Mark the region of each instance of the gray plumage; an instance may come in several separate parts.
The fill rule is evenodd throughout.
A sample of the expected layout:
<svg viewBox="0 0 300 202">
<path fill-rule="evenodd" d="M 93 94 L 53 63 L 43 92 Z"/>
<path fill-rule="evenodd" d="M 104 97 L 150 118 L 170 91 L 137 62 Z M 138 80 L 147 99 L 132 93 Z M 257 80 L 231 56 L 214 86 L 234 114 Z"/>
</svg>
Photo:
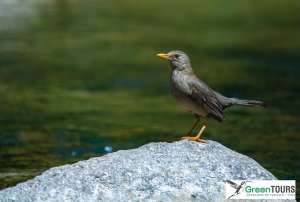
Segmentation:
<svg viewBox="0 0 300 202">
<path fill-rule="evenodd" d="M 260 101 L 250 100 L 242 100 L 235 98 L 228 98 L 218 93 L 213 90 L 196 76 L 193 71 L 189 58 L 184 52 L 180 51 L 172 51 L 166 54 L 162 54 L 164 58 L 168 59 L 172 68 L 171 79 L 171 91 L 176 100 L 178 100 L 186 110 L 193 113 L 197 116 L 206 117 L 211 117 L 221 122 L 225 121 L 223 110 L 228 107 L 235 105 L 241 105 L 259 107 L 265 107 L 264 103 Z"/>
</svg>

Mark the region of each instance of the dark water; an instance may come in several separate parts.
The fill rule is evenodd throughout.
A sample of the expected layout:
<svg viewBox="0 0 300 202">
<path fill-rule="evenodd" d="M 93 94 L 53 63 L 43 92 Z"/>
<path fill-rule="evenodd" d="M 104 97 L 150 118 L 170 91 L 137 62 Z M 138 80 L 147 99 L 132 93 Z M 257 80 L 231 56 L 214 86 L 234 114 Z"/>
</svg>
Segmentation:
<svg viewBox="0 0 300 202">
<path fill-rule="evenodd" d="M 4 188 L 33 177 L 51 167 L 105 154 L 110 147 L 114 150 L 134 148 L 150 142 L 166 141 L 171 142 L 185 135 L 194 120 L 192 115 L 182 110 L 171 97 L 168 88 L 170 70 L 165 62 L 155 57 L 157 53 L 177 49 L 187 52 L 190 56 L 195 70 L 201 79 L 226 96 L 263 100 L 268 104 L 268 108 L 264 110 L 241 107 L 236 107 L 226 110 L 227 124 L 220 124 L 212 121 L 204 134 L 204 138 L 215 140 L 230 148 L 253 158 L 280 179 L 300 179 L 299 150 L 299 109 L 300 24 L 299 1 L 237 1 L 233 4 L 220 0 L 214 0 L 209 2 L 173 0 L 172 4 L 160 1 L 142 2 L 137 0 L 87 1 L 69 1 L 65 0 L 47 1 L 9 1 L 5 0 L 0 2 L 0 170 L 0 188 Z"/>
</svg>

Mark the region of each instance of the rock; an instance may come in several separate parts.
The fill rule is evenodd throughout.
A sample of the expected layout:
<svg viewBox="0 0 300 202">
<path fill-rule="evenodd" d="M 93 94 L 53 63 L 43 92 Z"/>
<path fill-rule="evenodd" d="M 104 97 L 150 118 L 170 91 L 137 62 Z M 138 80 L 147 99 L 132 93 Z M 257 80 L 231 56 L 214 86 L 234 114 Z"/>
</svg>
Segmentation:
<svg viewBox="0 0 300 202">
<path fill-rule="evenodd" d="M 0 191 L 0 201 L 146 201 L 201 201 L 205 200 L 218 201 L 225 201 L 225 180 L 236 179 L 244 180 L 272 179 L 276 179 L 273 175 L 250 158 L 229 149 L 214 141 L 209 141 L 205 144 L 186 140 L 181 141 L 172 143 L 151 143 L 135 149 L 120 151 L 73 164 L 52 168 L 33 179 L 10 188 Z"/>
</svg>

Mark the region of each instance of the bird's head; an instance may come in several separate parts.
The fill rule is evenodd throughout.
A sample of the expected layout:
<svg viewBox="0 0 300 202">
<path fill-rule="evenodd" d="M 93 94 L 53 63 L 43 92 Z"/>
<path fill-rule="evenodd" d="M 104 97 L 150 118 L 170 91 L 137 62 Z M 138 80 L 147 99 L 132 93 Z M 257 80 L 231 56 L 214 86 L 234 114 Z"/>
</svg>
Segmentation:
<svg viewBox="0 0 300 202">
<path fill-rule="evenodd" d="M 167 60 L 169 61 L 173 70 L 181 70 L 179 71 L 186 70 L 191 70 L 191 66 L 189 57 L 183 52 L 178 50 L 173 50 L 175 51 L 170 51 L 170 52 L 166 54 L 164 53 L 157 54 L 157 56 Z"/>
</svg>

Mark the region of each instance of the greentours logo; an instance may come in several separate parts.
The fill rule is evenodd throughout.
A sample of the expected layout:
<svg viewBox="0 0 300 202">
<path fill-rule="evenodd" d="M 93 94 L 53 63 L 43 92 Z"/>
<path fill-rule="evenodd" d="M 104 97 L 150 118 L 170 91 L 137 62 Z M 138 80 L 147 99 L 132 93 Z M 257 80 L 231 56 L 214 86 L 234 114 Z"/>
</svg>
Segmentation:
<svg viewBox="0 0 300 202">
<path fill-rule="evenodd" d="M 295 180 L 253 180 L 251 181 L 247 180 L 241 181 L 243 180 L 226 180 L 226 198 L 229 199 L 295 199 L 296 191 Z"/>
</svg>

